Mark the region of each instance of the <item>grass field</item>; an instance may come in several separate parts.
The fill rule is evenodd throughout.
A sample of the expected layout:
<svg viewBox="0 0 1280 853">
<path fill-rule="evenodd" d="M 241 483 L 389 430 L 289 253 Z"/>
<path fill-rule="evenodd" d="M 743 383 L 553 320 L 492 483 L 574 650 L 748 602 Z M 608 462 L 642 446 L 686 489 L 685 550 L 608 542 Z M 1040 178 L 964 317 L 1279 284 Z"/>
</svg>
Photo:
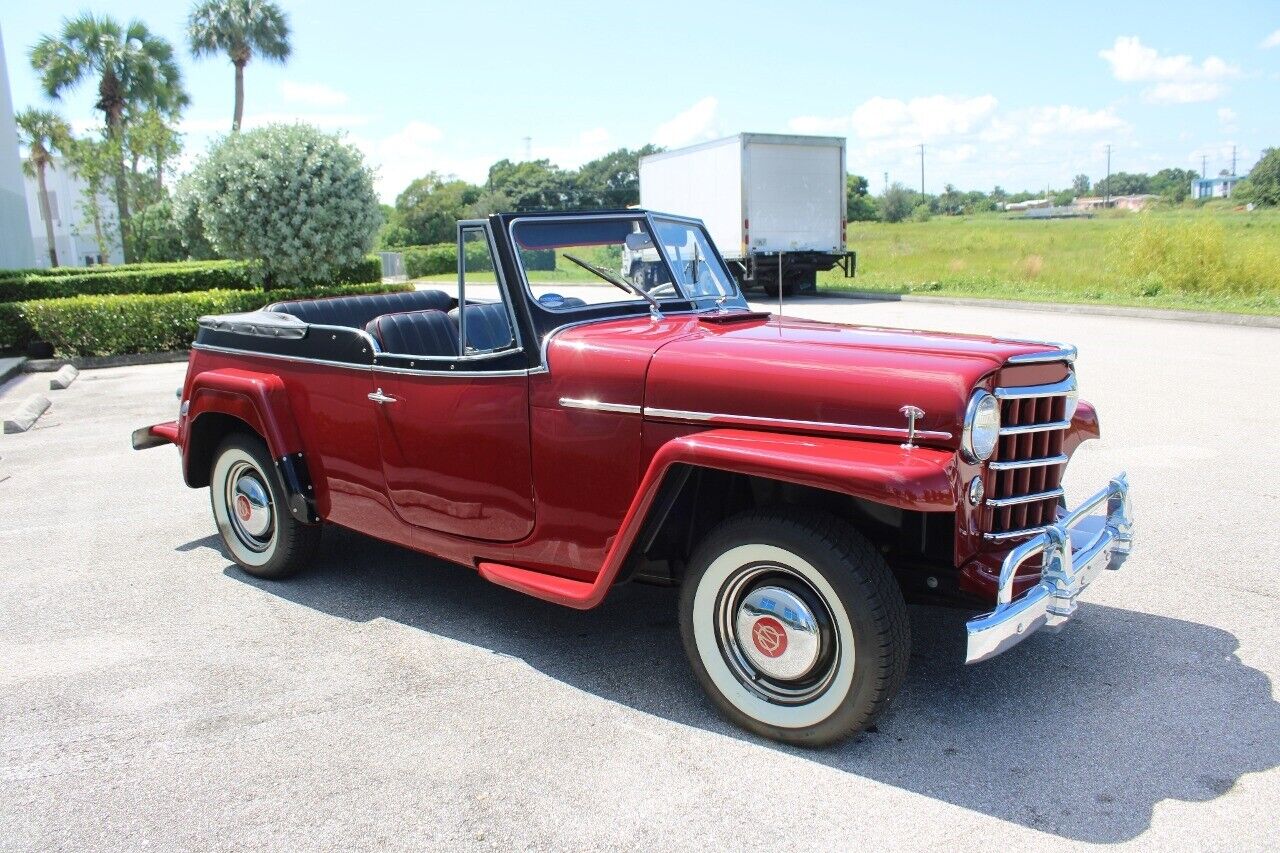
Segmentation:
<svg viewBox="0 0 1280 853">
<path fill-rule="evenodd" d="M 858 252 L 858 277 L 847 281 L 838 270 L 819 275 L 819 287 L 894 293 L 913 293 L 1075 303 L 1088 302 L 1135 306 L 1280 315 L 1280 211 L 1239 211 L 1203 209 L 1102 216 L 1093 219 L 1027 220 L 997 214 L 966 217 L 936 217 L 926 222 L 850 223 L 847 245 Z"/>
</svg>

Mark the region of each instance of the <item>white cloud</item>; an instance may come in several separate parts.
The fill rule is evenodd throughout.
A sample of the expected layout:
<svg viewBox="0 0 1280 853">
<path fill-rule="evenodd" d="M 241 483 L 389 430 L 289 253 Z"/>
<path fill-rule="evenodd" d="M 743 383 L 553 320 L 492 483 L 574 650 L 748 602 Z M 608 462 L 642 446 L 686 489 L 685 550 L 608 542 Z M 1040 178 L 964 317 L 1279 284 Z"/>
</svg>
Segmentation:
<svg viewBox="0 0 1280 853">
<path fill-rule="evenodd" d="M 1228 107 L 1222 107 L 1217 110 L 1217 116 L 1221 124 L 1228 126 L 1235 124 L 1237 117 L 1237 113 L 1232 109 Z"/>
<path fill-rule="evenodd" d="M 1124 128 L 1127 124 L 1109 109 L 1092 111 L 1085 108 L 1066 105 L 1035 108 L 1026 112 L 1025 117 L 1026 133 L 1033 137 L 1090 134 Z"/>
<path fill-rule="evenodd" d="M 336 108 L 346 106 L 350 100 L 347 94 L 321 83 L 303 83 L 286 80 L 280 82 L 279 89 L 280 95 L 286 103 L 318 108 Z"/>
<path fill-rule="evenodd" d="M 789 129 L 798 134 L 817 135 L 846 134 L 850 127 L 852 119 L 848 116 L 830 117 L 808 116 L 802 116 L 790 119 L 788 125 Z"/>
<path fill-rule="evenodd" d="M 573 169 L 608 152 L 613 147 L 609 133 L 603 126 L 584 131 L 568 144 L 552 145 L 543 146 L 535 143 L 531 152 L 533 159 L 546 159 L 565 169 Z"/>
<path fill-rule="evenodd" d="M 1280 29 L 1277 29 L 1268 36 L 1261 42 L 1260 47 L 1262 49 L 1268 49 L 1280 47 Z"/>
<path fill-rule="evenodd" d="M 658 126 L 652 135 L 652 142 L 663 147 L 677 147 L 715 138 L 720 135 L 717 119 L 718 99 L 709 96 L 700 100 L 668 121 Z"/>
<path fill-rule="evenodd" d="M 854 133 L 862 139 L 908 138 L 926 142 L 951 135 L 969 132 L 996 110 L 998 103 L 995 97 L 989 94 L 975 97 L 959 98 L 943 95 L 913 98 L 909 101 L 879 97 L 874 97 L 860 104 L 851 115 L 851 126 Z"/>
<path fill-rule="evenodd" d="M 291 124 L 296 123 L 307 123 L 328 131 L 336 131 L 365 126 L 373 119 L 369 115 L 349 113 L 307 112 L 290 113 L 280 112 L 247 113 L 242 122 L 242 129 L 251 129 L 277 123 Z M 231 120 L 230 113 L 225 116 L 214 118 L 184 118 L 179 122 L 178 129 L 184 133 L 201 135 L 230 133 Z"/>
<path fill-rule="evenodd" d="M 1161 55 L 1158 50 L 1142 44 L 1137 36 L 1119 36 L 1111 48 L 1102 50 L 1098 54 L 1110 65 L 1114 78 L 1121 82 L 1155 84 L 1143 91 L 1145 99 L 1153 103 L 1190 103 L 1214 100 L 1227 92 L 1225 81 L 1240 75 L 1240 68 L 1216 56 L 1209 56 L 1198 64 L 1187 54 Z"/>
</svg>

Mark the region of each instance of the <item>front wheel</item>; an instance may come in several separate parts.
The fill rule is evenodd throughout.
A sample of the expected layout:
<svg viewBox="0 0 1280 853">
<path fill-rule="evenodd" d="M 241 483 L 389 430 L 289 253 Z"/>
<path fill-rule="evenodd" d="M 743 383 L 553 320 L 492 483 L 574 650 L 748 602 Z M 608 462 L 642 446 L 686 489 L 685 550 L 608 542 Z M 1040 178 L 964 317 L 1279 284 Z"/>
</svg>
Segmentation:
<svg viewBox="0 0 1280 853">
<path fill-rule="evenodd" d="M 836 518 L 813 512 L 752 512 L 729 519 L 709 534 L 697 550 L 683 584 L 680 606 L 681 635 L 695 675 L 718 708 L 734 723 L 765 737 L 801 746 L 821 746 L 840 740 L 872 724 L 897 691 L 905 674 L 910 648 L 909 625 L 902 594 L 882 558 L 865 538 Z"/>
<path fill-rule="evenodd" d="M 266 444 L 256 436 L 239 433 L 227 437 L 215 451 L 210 480 L 211 504 L 218 531 L 231 557 L 249 574 L 263 579 L 279 579 L 294 573 L 309 562 L 319 542 L 320 526 L 300 523 L 289 512 L 285 495 Z"/>
</svg>

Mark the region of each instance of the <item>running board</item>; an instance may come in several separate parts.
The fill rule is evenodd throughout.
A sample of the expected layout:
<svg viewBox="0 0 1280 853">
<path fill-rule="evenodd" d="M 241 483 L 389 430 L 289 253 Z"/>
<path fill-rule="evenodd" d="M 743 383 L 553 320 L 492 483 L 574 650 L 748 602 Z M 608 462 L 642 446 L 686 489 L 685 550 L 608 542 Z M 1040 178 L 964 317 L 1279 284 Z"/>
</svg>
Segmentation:
<svg viewBox="0 0 1280 853">
<path fill-rule="evenodd" d="M 596 586 L 600 579 L 594 583 L 579 581 L 545 573 L 492 562 L 481 562 L 478 567 L 479 574 L 488 581 L 546 601 L 578 609 L 588 609 L 599 603 Z"/>
</svg>

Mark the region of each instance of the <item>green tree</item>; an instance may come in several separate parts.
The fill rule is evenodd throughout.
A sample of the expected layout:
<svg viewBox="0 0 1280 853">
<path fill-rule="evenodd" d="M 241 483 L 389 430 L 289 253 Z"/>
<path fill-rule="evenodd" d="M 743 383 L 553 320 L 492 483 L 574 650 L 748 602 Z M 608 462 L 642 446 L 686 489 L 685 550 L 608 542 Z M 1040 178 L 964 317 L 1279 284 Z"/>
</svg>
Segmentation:
<svg viewBox="0 0 1280 853">
<path fill-rule="evenodd" d="M 1171 168 L 1159 170 L 1152 178 L 1150 184 L 1150 191 L 1157 194 L 1174 203 L 1182 203 L 1190 194 L 1191 186 L 1194 181 L 1199 178 L 1199 173 L 1191 169 Z"/>
<path fill-rule="evenodd" d="M 1241 199 L 1261 206 L 1273 207 L 1280 206 L 1280 148 L 1267 148 L 1246 178 L 1235 190 Z"/>
<path fill-rule="evenodd" d="M 875 200 L 869 193 L 869 184 L 867 179 L 861 175 L 849 174 L 846 180 L 846 221 L 866 221 L 878 218 L 878 213 Z"/>
<path fill-rule="evenodd" d="M 15 116 L 19 144 L 29 149 L 22 168 L 26 174 L 36 179 L 39 195 L 39 207 L 44 223 L 51 267 L 59 266 L 52 216 L 46 183 L 46 172 L 53 167 L 54 153 L 63 153 L 70 148 L 71 132 L 66 121 L 53 112 L 28 108 Z"/>
<path fill-rule="evenodd" d="M 138 205 L 152 204 L 166 197 L 165 178 L 172 174 L 173 166 L 182 151 L 182 136 L 158 110 L 149 109 L 125 123 L 124 149 L 128 158 L 133 178 L 133 197 Z M 149 163 L 149 168 L 142 170 L 143 161 Z"/>
<path fill-rule="evenodd" d="M 900 222 L 908 217 L 912 212 L 914 205 L 913 195 L 901 182 L 894 182 L 881 194 L 879 206 L 881 219 L 886 222 Z"/>
<path fill-rule="evenodd" d="M 512 203 L 509 208 L 519 212 L 565 209 L 572 195 L 572 175 L 545 159 L 514 163 L 506 158 L 491 165 L 485 189 L 492 193 L 502 195 Z"/>
<path fill-rule="evenodd" d="M 372 174 L 358 149 L 311 126 L 278 124 L 230 135 L 216 144 L 192 172 L 198 215 L 209 243 L 221 257 L 260 260 L 268 287 L 329 282 L 340 269 L 355 264 L 368 252 L 382 219 Z"/>
<path fill-rule="evenodd" d="M 234 67 L 234 102 L 232 132 L 238 132 L 241 126 L 244 106 L 244 68 L 254 56 L 283 63 L 291 53 L 288 15 L 277 5 L 269 0 L 204 0 L 193 8 L 188 18 L 187 31 L 191 52 L 196 58 L 222 53 L 227 55 Z"/>
<path fill-rule="evenodd" d="M 144 24 L 136 20 L 123 27 L 113 18 L 86 12 L 75 18 L 65 20 L 59 36 L 43 35 L 30 51 L 30 58 L 48 97 L 56 99 L 89 77 L 97 77 L 98 97 L 94 107 L 104 114 L 108 136 L 118 151 L 122 151 L 125 118 L 127 109 L 151 107 L 170 114 L 179 110 L 188 102 L 170 42 L 151 33 Z M 114 171 L 117 214 L 122 231 L 127 230 L 129 218 L 128 178 L 122 158 Z M 127 245 L 124 258 L 131 261 Z"/>
<path fill-rule="evenodd" d="M 113 245 L 120 232 L 117 220 L 111 218 L 103 209 L 100 200 L 109 194 L 109 187 L 117 176 L 122 157 L 120 145 L 104 133 L 98 138 L 73 139 L 66 154 L 82 184 L 79 210 L 92 223 L 94 241 L 100 257 L 109 259 Z"/>
<path fill-rule="evenodd" d="M 171 262 L 186 259 L 180 226 L 175 217 L 173 202 L 166 198 L 142 208 L 135 213 L 130 235 L 135 242 L 135 257 L 141 262 Z"/>
<path fill-rule="evenodd" d="M 578 169 L 573 181 L 574 188 L 572 206 L 580 208 L 594 208 L 619 209 L 639 204 L 639 158 L 663 151 L 655 145 L 646 145 L 634 151 L 624 148 L 620 148 L 585 164 Z"/>
<path fill-rule="evenodd" d="M 1075 197 L 1084 197 L 1089 195 L 1091 184 L 1089 177 L 1085 174 L 1078 174 L 1073 178 L 1071 189 Z"/>
<path fill-rule="evenodd" d="M 411 182 L 395 200 L 396 222 L 404 229 L 407 239 L 402 245 L 426 245 L 436 243 L 452 242 L 456 235 L 456 221 L 469 217 L 471 207 L 481 198 L 481 189 L 454 176 L 443 177 L 433 172 Z"/>
<path fill-rule="evenodd" d="M 1143 173 L 1134 173 L 1118 172 L 1094 185 L 1094 195 L 1132 195 L 1145 194 L 1151 192 L 1151 177 Z"/>
</svg>

